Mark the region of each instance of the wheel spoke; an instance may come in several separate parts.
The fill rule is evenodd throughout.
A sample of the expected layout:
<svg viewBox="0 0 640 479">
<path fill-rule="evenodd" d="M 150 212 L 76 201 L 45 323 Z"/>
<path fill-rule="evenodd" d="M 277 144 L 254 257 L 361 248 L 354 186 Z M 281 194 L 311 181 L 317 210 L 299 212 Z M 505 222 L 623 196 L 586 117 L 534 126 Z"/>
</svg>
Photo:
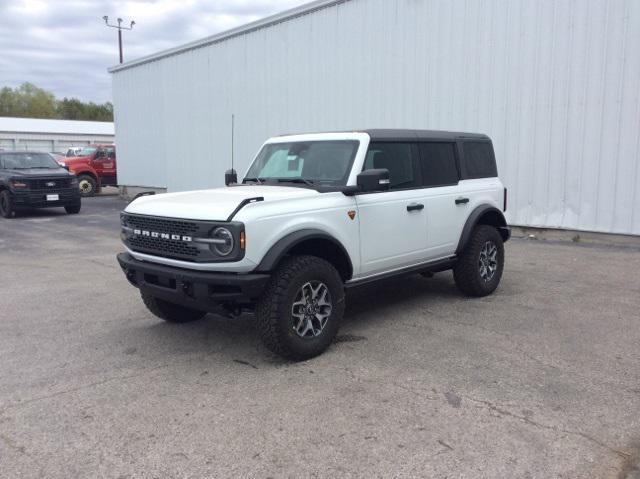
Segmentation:
<svg viewBox="0 0 640 479">
<path fill-rule="evenodd" d="M 298 291 L 291 306 L 292 326 L 298 336 L 302 338 L 311 338 L 319 336 L 324 329 L 331 315 L 332 309 L 331 295 L 327 286 L 323 283 L 319 281 L 310 281 L 302 285 Z"/>
<path fill-rule="evenodd" d="M 498 264 L 497 257 L 498 250 L 496 244 L 492 241 L 486 241 L 480 251 L 478 265 L 479 263 L 479 272 L 481 279 L 486 282 L 491 281 L 497 269 Z"/>
</svg>

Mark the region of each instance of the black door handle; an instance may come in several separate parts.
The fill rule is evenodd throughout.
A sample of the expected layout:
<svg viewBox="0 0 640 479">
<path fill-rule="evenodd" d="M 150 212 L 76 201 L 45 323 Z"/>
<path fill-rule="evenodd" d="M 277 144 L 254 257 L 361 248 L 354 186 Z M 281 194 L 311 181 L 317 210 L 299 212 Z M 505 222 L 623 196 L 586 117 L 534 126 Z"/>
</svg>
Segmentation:
<svg viewBox="0 0 640 479">
<path fill-rule="evenodd" d="M 425 208 L 423 204 L 413 203 L 409 205 L 407 205 L 407 211 L 419 211 Z"/>
<path fill-rule="evenodd" d="M 455 205 L 465 204 L 469 202 L 469 198 L 459 198 L 455 199 Z"/>
</svg>

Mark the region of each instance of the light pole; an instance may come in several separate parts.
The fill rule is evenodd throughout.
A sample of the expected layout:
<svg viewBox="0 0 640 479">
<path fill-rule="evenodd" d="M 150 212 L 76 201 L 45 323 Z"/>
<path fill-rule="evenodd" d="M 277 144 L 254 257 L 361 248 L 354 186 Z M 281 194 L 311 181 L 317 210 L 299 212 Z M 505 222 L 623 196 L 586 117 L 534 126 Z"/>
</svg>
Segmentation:
<svg viewBox="0 0 640 479">
<path fill-rule="evenodd" d="M 123 64 L 123 59 L 122 36 L 122 30 L 132 30 L 133 26 L 135 25 L 135 21 L 131 21 L 129 27 L 122 26 L 122 22 L 123 22 L 122 18 L 117 18 L 117 25 L 109 24 L 108 19 L 106 15 L 102 17 L 105 22 L 106 26 L 119 29 L 118 30 L 119 56 L 120 63 Z"/>
</svg>

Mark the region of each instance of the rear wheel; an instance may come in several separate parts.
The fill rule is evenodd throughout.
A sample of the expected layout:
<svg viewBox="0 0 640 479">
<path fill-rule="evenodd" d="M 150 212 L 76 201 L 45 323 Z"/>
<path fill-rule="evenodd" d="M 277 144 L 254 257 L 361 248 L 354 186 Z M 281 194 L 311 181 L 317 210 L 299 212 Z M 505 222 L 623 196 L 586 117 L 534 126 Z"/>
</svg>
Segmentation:
<svg viewBox="0 0 640 479">
<path fill-rule="evenodd" d="M 4 190 L 0 192 L 0 215 L 5 218 L 13 218 L 14 214 L 13 198 L 8 190 Z"/>
<path fill-rule="evenodd" d="M 326 350 L 333 340 L 339 328 L 344 311 L 344 288 L 342 280 L 336 269 L 325 260 L 311 256 L 294 256 L 285 260 L 274 273 L 268 286 L 258 303 L 256 310 L 257 328 L 266 347 L 275 353 L 291 359 L 302 360 L 317 356 Z"/>
<path fill-rule="evenodd" d="M 457 287 L 464 293 L 470 296 L 485 296 L 492 293 L 497 287 L 501 278 L 504 266 L 504 250 L 503 239 L 496 228 L 488 225 L 478 225 L 473 231 L 470 239 L 458 263 L 454 269 L 454 277 Z"/>
<path fill-rule="evenodd" d="M 69 214 L 77 214 L 80 212 L 81 208 L 81 204 L 76 204 L 78 205 L 72 205 L 66 206 L 64 207 L 66 212 Z"/>
<path fill-rule="evenodd" d="M 178 323 L 185 323 L 197 320 L 202 318 L 208 313 L 197 310 L 165 301 L 151 295 L 141 292 L 141 296 L 144 303 L 148 310 L 161 319 L 169 322 Z"/>
<path fill-rule="evenodd" d="M 94 196 L 97 192 L 97 181 L 91 176 L 86 174 L 82 174 L 78 176 L 78 183 L 81 196 L 85 197 L 89 197 Z"/>
</svg>

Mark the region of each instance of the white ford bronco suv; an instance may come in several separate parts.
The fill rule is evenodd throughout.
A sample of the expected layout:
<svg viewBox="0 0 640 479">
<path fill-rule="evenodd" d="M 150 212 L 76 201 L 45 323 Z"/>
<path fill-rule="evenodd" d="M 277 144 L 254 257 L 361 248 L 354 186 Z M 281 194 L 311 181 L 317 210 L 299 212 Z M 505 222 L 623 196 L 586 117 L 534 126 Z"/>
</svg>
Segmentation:
<svg viewBox="0 0 640 479">
<path fill-rule="evenodd" d="M 506 190 L 498 177 L 491 139 L 480 134 L 411 130 L 369 130 L 354 132 L 324 133 L 273 137 L 264 144 L 240 184 L 234 171 L 227 171 L 223 188 L 138 197 L 121 213 L 122 239 L 127 250 L 117 256 L 128 281 L 139 289 L 147 309 L 164 320 L 178 323 L 200 319 L 210 312 L 238 315 L 245 311 L 255 311 L 256 326 L 267 348 L 276 353 L 295 360 L 311 358 L 327 349 L 338 331 L 345 307 L 345 289 L 409 273 L 431 274 L 452 269 L 457 287 L 468 296 L 485 296 L 495 291 L 504 267 L 504 243 L 511 236 L 503 214 L 507 201 Z"/>
</svg>

